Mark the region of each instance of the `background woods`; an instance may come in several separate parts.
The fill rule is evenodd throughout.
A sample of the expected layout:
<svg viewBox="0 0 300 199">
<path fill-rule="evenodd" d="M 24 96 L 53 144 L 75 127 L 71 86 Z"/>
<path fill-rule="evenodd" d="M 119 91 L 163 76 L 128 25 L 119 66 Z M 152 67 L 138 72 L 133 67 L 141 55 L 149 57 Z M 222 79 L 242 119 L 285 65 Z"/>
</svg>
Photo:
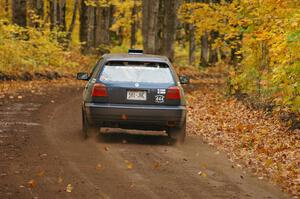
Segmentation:
<svg viewBox="0 0 300 199">
<path fill-rule="evenodd" d="M 232 161 L 244 162 L 244 166 L 263 179 L 270 179 L 281 186 L 296 198 L 300 197 L 300 155 L 299 151 L 300 103 L 300 0 L 0 0 L 0 105 L 3 115 L 7 120 L 0 121 L 5 128 L 11 123 L 11 129 L 0 131 L 4 135 L 0 141 L 0 147 L 6 150 L 20 140 L 19 134 L 23 136 L 24 125 L 20 125 L 20 133 L 16 129 L 17 124 L 7 116 L 7 104 L 13 110 L 24 100 L 32 104 L 24 88 L 27 87 L 36 94 L 40 94 L 38 87 L 42 84 L 48 90 L 61 81 L 69 81 L 74 83 L 74 74 L 80 71 L 88 71 L 94 66 L 95 60 L 105 53 L 127 53 L 129 48 L 143 49 L 147 53 L 167 56 L 173 63 L 178 73 L 192 76 L 191 85 L 186 85 L 188 108 L 188 133 L 202 136 L 204 142 L 214 145 L 228 154 Z M 188 150 L 193 148 L 193 153 L 203 149 L 204 143 L 194 140 L 194 147 L 182 147 Z M 55 107 L 61 107 L 53 98 L 53 93 L 49 92 L 47 99 L 41 98 L 41 103 L 47 100 Z M 201 178 L 206 176 L 204 166 L 201 172 L 186 176 L 193 182 L 195 175 Z M 24 190 L 26 182 L 17 183 L 12 181 L 18 188 L 18 194 L 22 194 L 19 190 Z M 80 83 L 76 83 L 76 90 L 69 96 L 68 92 L 63 94 L 68 97 L 77 96 Z M 18 92 L 11 94 L 11 85 L 22 91 L 20 96 Z M 23 121 L 22 114 L 15 118 L 16 122 Z M 67 76 L 68 78 L 57 81 L 47 81 Z M 190 151 L 186 151 L 191 160 L 195 160 Z M 6 173 L 0 175 L 5 179 L 11 175 Z M 236 175 L 238 180 L 247 180 L 242 176 Z M 69 137 L 68 131 L 64 131 L 64 138 Z M 26 161 L 30 161 L 38 157 L 31 154 L 32 159 Z M 93 168 L 81 165 L 77 168 Z M 62 123 L 59 116 L 56 124 Z M 77 183 L 73 192 L 77 194 Z M 163 154 L 166 160 L 170 160 L 167 155 Z M 16 145 L 19 152 L 24 151 Z M 2 141 L 11 140 L 11 144 Z M 14 133 L 19 137 L 9 136 Z M 2 180 L 6 187 L 11 187 Z M 179 166 L 177 172 L 184 168 Z M 70 132 L 74 130 L 72 123 Z M 191 170 L 190 164 L 185 166 Z M 32 199 L 32 189 L 26 189 L 30 191 Z M 163 182 L 159 179 L 158 186 Z M 249 104 L 256 109 L 249 108 Z M 61 186 L 58 190 L 65 190 Z M 121 148 L 125 146 L 122 141 Z M 142 154 L 140 158 L 146 159 Z M 3 90 L 9 94 L 3 94 Z M 27 82 L 32 80 L 43 80 Z"/>
<path fill-rule="evenodd" d="M 71 54 L 75 52 L 90 55 L 94 54 L 99 55 L 109 52 L 126 52 L 128 48 L 143 48 L 146 53 L 161 54 L 166 56 L 178 65 L 192 65 L 196 67 L 207 67 L 222 63 L 227 73 L 228 90 L 227 94 L 247 95 L 268 104 L 288 110 L 298 114 L 300 107 L 300 59 L 298 51 L 300 44 L 300 2 L 296 0 L 269 0 L 265 1 L 257 0 L 154 0 L 11 0 L 0 0 L 0 55 L 8 58 L 0 60 L 0 70 L 5 71 L 13 70 L 17 64 L 20 68 L 38 70 L 53 68 L 57 70 L 63 65 L 74 67 L 79 63 L 72 60 Z"/>
</svg>

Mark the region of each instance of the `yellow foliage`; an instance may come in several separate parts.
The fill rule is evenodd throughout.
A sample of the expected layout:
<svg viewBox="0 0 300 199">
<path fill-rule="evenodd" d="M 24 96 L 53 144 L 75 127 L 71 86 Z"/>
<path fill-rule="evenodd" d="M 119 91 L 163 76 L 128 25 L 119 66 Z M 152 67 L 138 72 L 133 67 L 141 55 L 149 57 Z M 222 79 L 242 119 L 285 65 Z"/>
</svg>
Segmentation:
<svg viewBox="0 0 300 199">
<path fill-rule="evenodd" d="M 143 1 L 131 0 L 122 1 L 118 0 L 112 0 L 111 3 L 114 7 L 115 8 L 114 17 L 114 22 L 111 28 L 111 31 L 118 32 L 119 36 L 120 35 L 125 38 L 125 42 L 128 42 L 130 38 L 131 32 L 131 28 L 134 22 L 136 23 L 141 20 L 141 16 L 140 9 Z M 135 6 L 137 10 L 137 12 L 135 16 L 134 17 L 132 11 Z M 141 37 L 137 37 L 139 43 L 141 43 Z M 120 28 L 123 32 L 119 32 Z"/>
<path fill-rule="evenodd" d="M 34 28 L 24 28 L 12 25 L 4 25 L 4 23 L 0 21 L 0 71 L 11 73 L 19 73 L 25 71 L 36 71 L 55 70 L 53 71 L 61 70 L 65 71 L 78 65 L 78 63 L 70 61 L 71 51 L 65 51 L 59 44 L 56 37 L 60 34 L 44 30 L 37 30 Z"/>
<path fill-rule="evenodd" d="M 220 3 L 186 3 L 181 6 L 179 13 L 180 19 L 184 22 L 194 24 L 196 28 L 196 35 L 199 40 L 205 31 L 218 31 L 222 37 L 222 42 L 218 44 L 227 54 L 241 44 L 242 48 L 234 53 L 243 57 L 243 59 L 234 75 L 232 75 L 232 84 L 240 91 L 253 95 L 259 95 L 262 99 L 272 101 L 284 107 L 296 112 L 300 113 L 299 99 L 300 91 L 300 55 L 299 51 L 300 43 L 300 0 L 233 0 L 231 4 L 224 1 Z M 240 43 L 236 41 L 240 41 L 239 36 L 243 36 Z"/>
</svg>

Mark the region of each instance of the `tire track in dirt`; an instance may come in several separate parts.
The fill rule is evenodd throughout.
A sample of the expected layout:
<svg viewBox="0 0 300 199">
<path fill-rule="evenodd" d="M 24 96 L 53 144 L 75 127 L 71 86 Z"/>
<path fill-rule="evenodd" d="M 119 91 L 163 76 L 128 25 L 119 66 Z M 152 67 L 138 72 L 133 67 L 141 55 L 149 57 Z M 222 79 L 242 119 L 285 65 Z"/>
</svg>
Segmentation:
<svg viewBox="0 0 300 199">
<path fill-rule="evenodd" d="M 257 179 L 232 166 L 224 154 L 217 152 L 213 148 L 202 142 L 201 138 L 194 136 L 188 136 L 186 143 L 182 146 L 170 145 L 168 140 L 163 134 L 141 134 L 135 131 L 111 130 L 96 136 L 92 136 L 87 140 L 83 140 L 80 135 L 81 121 L 80 107 L 81 91 L 73 87 L 50 92 L 43 98 L 25 98 L 23 103 L 29 102 L 42 104 L 37 110 L 30 113 L 29 122 L 35 122 L 39 120 L 39 126 L 30 126 L 25 130 L 29 136 L 29 143 L 22 151 L 21 156 L 14 161 L 6 160 L 1 163 L 2 168 L 12 171 L 17 170 L 22 172 L 17 175 L 9 175 L 1 179 L 0 187 L 6 187 L 0 193 L 1 198 L 9 193 L 9 198 L 31 198 L 35 197 L 40 198 L 285 198 L 278 188 Z M 35 180 L 36 187 L 29 189 L 27 183 L 31 179 Z M 71 193 L 66 192 L 66 187 L 70 184 L 73 188 Z M 22 121 L 17 116 L 14 121 Z M 6 105 L 13 107 L 14 103 Z M 52 98 L 56 103 L 51 103 Z M 15 129 L 12 125 L 9 129 Z"/>
</svg>

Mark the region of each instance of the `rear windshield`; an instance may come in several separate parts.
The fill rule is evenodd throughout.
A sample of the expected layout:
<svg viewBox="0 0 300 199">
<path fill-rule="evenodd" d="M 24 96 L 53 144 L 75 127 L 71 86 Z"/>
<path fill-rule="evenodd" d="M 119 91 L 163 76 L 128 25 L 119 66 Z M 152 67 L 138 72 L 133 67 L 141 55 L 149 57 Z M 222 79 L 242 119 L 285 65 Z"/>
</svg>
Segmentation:
<svg viewBox="0 0 300 199">
<path fill-rule="evenodd" d="M 174 83 L 173 79 L 172 74 L 168 65 L 164 63 L 155 63 L 133 62 L 108 62 L 104 67 L 100 77 L 100 81 L 104 83 L 124 82 L 147 83 Z"/>
</svg>

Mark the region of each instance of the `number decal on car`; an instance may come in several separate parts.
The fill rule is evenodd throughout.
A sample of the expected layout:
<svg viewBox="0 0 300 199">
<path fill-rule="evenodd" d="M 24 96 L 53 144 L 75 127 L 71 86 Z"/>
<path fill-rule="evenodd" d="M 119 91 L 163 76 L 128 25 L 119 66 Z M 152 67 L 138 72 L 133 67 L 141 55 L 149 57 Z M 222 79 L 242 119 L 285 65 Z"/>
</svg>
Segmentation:
<svg viewBox="0 0 300 199">
<path fill-rule="evenodd" d="M 165 96 L 163 95 L 156 95 L 155 98 L 155 102 L 157 103 L 161 103 L 159 104 L 164 103 Z"/>
</svg>

